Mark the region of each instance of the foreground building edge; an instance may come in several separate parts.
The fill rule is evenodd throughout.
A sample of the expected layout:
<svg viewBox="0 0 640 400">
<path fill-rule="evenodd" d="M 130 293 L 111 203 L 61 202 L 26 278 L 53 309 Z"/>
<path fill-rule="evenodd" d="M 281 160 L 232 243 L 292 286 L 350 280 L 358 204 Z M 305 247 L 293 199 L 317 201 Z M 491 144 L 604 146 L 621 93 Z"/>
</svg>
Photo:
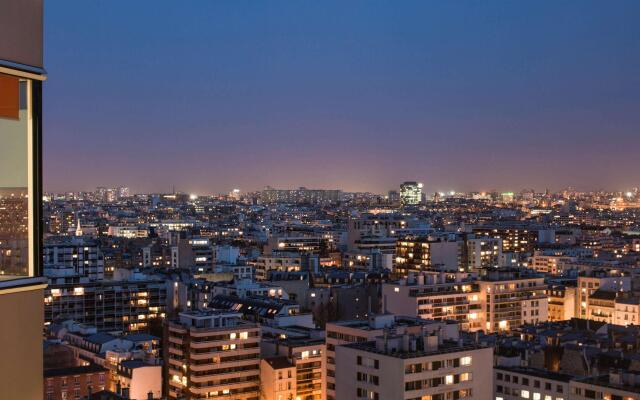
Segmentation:
<svg viewBox="0 0 640 400">
<path fill-rule="evenodd" d="M 45 78 L 42 60 L 42 23 L 43 7 L 42 0 L 14 1 L 0 0 L 0 37 L 5 38 L 0 43 L 0 71 L 5 83 L 19 88 L 18 92 L 12 91 L 3 91 L 3 105 L 17 103 L 16 111 L 19 118 L 12 119 L 6 115 L 0 117 L 3 124 L 0 129 L 5 133 L 16 128 L 17 136 L 27 146 L 15 148 L 9 134 L 2 137 L 4 150 L 21 154 L 13 161 L 21 165 L 16 168 L 3 168 L 0 174 L 0 188 L 6 191 L 11 183 L 23 179 L 19 189 L 21 194 L 18 206 L 24 212 L 23 219 L 29 221 L 23 226 L 11 226 L 11 221 L 5 221 L 5 227 L 10 226 L 24 237 L 7 239 L 16 241 L 21 263 L 15 263 L 8 267 L 9 262 L 3 262 L 0 280 L 0 314 L 5 322 L 0 330 L 0 340 L 6 345 L 0 358 L 0 399 L 42 399 L 43 367 L 42 324 L 44 319 L 42 299 L 46 281 L 42 276 L 42 223 L 41 213 L 42 185 L 41 181 L 42 93 L 42 82 Z M 18 151 L 26 147 L 26 152 Z M 20 171 L 27 172 L 21 176 Z"/>
</svg>

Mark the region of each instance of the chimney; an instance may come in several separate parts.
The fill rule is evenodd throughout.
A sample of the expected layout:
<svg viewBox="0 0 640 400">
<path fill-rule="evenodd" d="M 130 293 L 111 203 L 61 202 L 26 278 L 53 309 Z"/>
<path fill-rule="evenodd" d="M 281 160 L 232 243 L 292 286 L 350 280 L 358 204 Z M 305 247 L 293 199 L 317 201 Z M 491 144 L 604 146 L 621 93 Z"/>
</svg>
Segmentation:
<svg viewBox="0 0 640 400">
<path fill-rule="evenodd" d="M 411 351 L 410 350 L 410 339 L 409 334 L 404 334 L 402 337 L 402 351 L 407 352 Z"/>
<path fill-rule="evenodd" d="M 154 400 L 153 392 L 151 391 L 150 390 L 147 394 L 147 400 Z"/>
<path fill-rule="evenodd" d="M 438 335 L 429 335 L 425 337 L 424 336 L 425 344 L 425 349 L 423 349 L 427 352 L 432 351 L 436 351 L 438 348 Z"/>
</svg>

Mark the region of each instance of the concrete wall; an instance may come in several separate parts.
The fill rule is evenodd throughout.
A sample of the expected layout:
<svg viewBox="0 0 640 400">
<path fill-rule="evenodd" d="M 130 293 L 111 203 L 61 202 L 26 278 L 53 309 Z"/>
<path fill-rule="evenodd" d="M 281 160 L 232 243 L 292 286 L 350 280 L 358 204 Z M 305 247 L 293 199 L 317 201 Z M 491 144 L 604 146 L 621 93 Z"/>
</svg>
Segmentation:
<svg viewBox="0 0 640 400">
<path fill-rule="evenodd" d="M 0 399 L 42 399 L 43 393 L 43 344 L 42 337 L 44 316 L 43 311 L 43 289 L 32 289 L 14 293 L 6 293 L 10 290 L 0 290 L 0 314 L 2 318 L 2 328 L 0 328 L 0 342 L 2 346 L 0 361 Z"/>
<path fill-rule="evenodd" d="M 43 67 L 43 0 L 0 0 L 0 45 L 0 60 L 4 60 L 41 68 Z"/>
</svg>

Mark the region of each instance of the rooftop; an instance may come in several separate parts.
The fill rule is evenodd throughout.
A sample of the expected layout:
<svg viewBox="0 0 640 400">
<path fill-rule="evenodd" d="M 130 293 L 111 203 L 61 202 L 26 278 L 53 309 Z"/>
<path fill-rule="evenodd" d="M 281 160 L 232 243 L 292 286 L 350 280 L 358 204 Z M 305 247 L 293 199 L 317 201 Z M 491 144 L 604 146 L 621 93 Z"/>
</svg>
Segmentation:
<svg viewBox="0 0 640 400">
<path fill-rule="evenodd" d="M 274 369 L 294 368 L 295 366 L 291 363 L 289 361 L 287 357 L 281 356 L 275 356 L 277 357 L 272 357 L 264 358 L 265 363 L 266 362 Z"/>
<path fill-rule="evenodd" d="M 376 341 L 354 343 L 343 345 L 346 347 L 368 352 L 404 359 L 418 358 L 441 354 L 455 353 L 483 349 L 489 347 L 479 344 L 461 344 L 456 341 L 445 341 L 438 345 L 437 349 L 429 350 L 403 351 L 397 351 L 395 352 L 379 350 L 376 346 Z"/>
</svg>

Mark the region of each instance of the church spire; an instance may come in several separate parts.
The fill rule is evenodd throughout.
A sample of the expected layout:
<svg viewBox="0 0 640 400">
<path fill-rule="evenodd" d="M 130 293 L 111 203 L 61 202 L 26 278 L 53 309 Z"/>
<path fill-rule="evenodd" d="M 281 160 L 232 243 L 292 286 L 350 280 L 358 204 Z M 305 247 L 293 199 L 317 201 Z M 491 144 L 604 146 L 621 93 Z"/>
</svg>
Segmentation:
<svg viewBox="0 0 640 400">
<path fill-rule="evenodd" d="M 81 222 L 79 216 L 77 218 L 77 225 L 75 233 L 75 236 L 82 236 L 83 234 L 83 232 L 81 226 Z"/>
</svg>

